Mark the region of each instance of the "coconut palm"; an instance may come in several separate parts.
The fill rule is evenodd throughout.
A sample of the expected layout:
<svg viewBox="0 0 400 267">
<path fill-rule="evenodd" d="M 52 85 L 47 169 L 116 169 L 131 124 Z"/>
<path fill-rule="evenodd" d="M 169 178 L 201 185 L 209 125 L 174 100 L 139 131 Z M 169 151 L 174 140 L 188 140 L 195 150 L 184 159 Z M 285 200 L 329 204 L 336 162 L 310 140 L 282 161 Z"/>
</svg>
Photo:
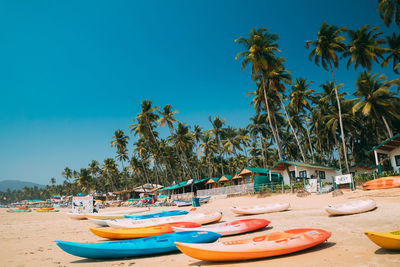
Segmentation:
<svg viewBox="0 0 400 267">
<path fill-rule="evenodd" d="M 396 36 L 396 33 L 393 33 L 392 36 L 387 36 L 386 39 L 387 43 L 389 47 L 388 50 L 389 54 L 382 63 L 382 66 L 387 66 L 391 60 L 392 62 L 393 60 L 393 71 L 398 74 L 399 74 L 400 66 L 400 34 Z"/>
<path fill-rule="evenodd" d="M 378 63 L 378 58 L 383 59 L 383 54 L 388 50 L 380 46 L 385 44 L 385 39 L 379 38 L 382 32 L 376 32 L 380 27 L 372 27 L 369 31 L 369 25 L 363 25 L 360 29 L 355 31 L 351 30 L 348 30 L 347 33 L 350 39 L 350 43 L 348 45 L 346 50 L 343 55 L 345 57 L 349 57 L 347 64 L 348 69 L 352 63 L 356 70 L 359 65 L 371 71 L 372 61 Z"/>
<path fill-rule="evenodd" d="M 82 168 L 79 173 L 79 176 L 77 180 L 77 184 L 80 188 L 82 192 L 87 193 L 90 191 L 92 183 L 92 178 L 88 169 Z"/>
<path fill-rule="evenodd" d="M 372 77 L 370 73 L 364 72 L 358 76 L 356 84 L 356 90 L 353 94 L 359 98 L 356 99 L 357 103 L 353 107 L 353 113 L 354 113 L 360 110 L 364 117 L 373 116 L 378 123 L 382 118 L 382 120 L 387 131 L 388 137 L 393 137 L 393 132 L 390 123 L 387 118 L 390 117 L 400 120 L 400 113 L 394 105 L 397 102 L 393 92 L 389 91 L 393 84 L 393 82 L 387 81 L 385 75 L 381 74 L 382 75 L 374 74 Z"/>
<path fill-rule="evenodd" d="M 337 69 L 339 62 L 336 52 L 344 52 L 346 46 L 344 43 L 345 37 L 341 35 L 346 29 L 343 27 L 339 28 L 335 26 L 329 25 L 323 22 L 319 31 L 317 35 L 317 41 L 307 41 L 305 46 L 307 49 L 313 47 L 315 48 L 311 50 L 309 56 L 310 61 L 314 56 L 314 63 L 319 66 L 320 62 L 321 62 L 323 68 L 328 71 L 328 65 L 331 72 L 334 86 L 337 103 L 341 136 L 346 169 L 347 173 L 349 173 L 349 165 L 348 163 L 346 146 L 342 120 L 341 105 L 339 99 L 338 91 L 332 65 L 333 64 Z"/>
<path fill-rule="evenodd" d="M 117 155 L 116 157 L 121 163 L 123 169 L 123 162 L 127 161 L 129 158 L 128 156 L 127 145 L 129 137 L 125 135 L 123 130 L 119 129 L 117 130 L 116 130 L 114 134 L 113 139 L 111 142 L 112 147 L 116 148 L 118 150 L 116 151 Z"/>
<path fill-rule="evenodd" d="M 254 28 L 250 31 L 249 38 L 239 37 L 241 38 L 234 40 L 245 47 L 246 51 L 239 53 L 234 59 L 243 58 L 242 65 L 242 72 L 248 64 L 251 64 L 251 73 L 253 81 L 261 80 L 263 91 L 264 101 L 263 103 L 267 112 L 270 126 L 278 151 L 280 159 L 282 159 L 281 146 L 275 129 L 273 125 L 269 101 L 266 90 L 266 85 L 269 81 L 267 80 L 266 73 L 272 73 L 271 70 L 278 60 L 275 52 L 279 52 L 277 41 L 279 39 L 277 35 L 268 33 L 268 28 L 262 28 L 258 29 Z"/>
<path fill-rule="evenodd" d="M 381 18 L 383 19 L 386 26 L 389 27 L 392 22 L 393 19 L 395 24 L 400 28 L 400 1 L 398 0 L 378 0 L 378 5 L 377 10 L 379 13 Z"/>
<path fill-rule="evenodd" d="M 68 184 L 69 180 L 70 179 L 72 178 L 72 171 L 69 167 L 65 167 L 63 172 L 61 173 L 62 175 L 65 179 Z"/>
</svg>

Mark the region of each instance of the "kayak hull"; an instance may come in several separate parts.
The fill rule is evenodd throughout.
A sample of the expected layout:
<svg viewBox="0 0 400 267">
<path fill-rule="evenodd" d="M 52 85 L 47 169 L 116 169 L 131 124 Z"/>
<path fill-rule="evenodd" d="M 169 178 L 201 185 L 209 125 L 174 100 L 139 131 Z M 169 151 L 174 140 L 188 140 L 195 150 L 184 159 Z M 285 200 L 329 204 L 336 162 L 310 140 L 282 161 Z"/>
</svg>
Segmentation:
<svg viewBox="0 0 400 267">
<path fill-rule="evenodd" d="M 84 243 L 55 240 L 55 241 L 60 248 L 66 252 L 75 256 L 94 259 L 116 259 L 139 256 L 159 254 L 175 251 L 178 251 L 174 242 L 183 242 L 200 243 L 215 242 L 221 235 L 211 232 L 205 232 L 193 231 L 189 232 L 172 233 L 158 236 L 122 241 L 118 241 L 95 243 Z"/>
<path fill-rule="evenodd" d="M 393 250 L 400 250 L 400 231 L 385 233 L 378 233 L 366 231 L 365 234 L 369 239 L 377 245 L 383 248 Z"/>
<path fill-rule="evenodd" d="M 208 231 L 215 232 L 221 234 L 221 236 L 225 236 L 239 234 L 253 231 L 264 228 L 270 224 L 270 221 L 262 219 L 245 219 L 243 220 L 238 220 L 226 223 L 222 223 L 214 225 L 204 226 L 199 227 L 195 228 L 184 228 L 177 226 L 172 226 L 172 228 L 175 232 L 182 231 L 196 230 L 199 231 Z"/>
<path fill-rule="evenodd" d="M 335 205 L 331 206 L 327 206 L 325 209 L 328 214 L 332 215 L 348 215 L 361 213 L 365 212 L 370 211 L 376 208 L 376 202 L 372 200 L 357 200 L 359 201 L 354 201 L 342 204 Z"/>
<path fill-rule="evenodd" d="M 209 261 L 237 261 L 269 257 L 287 254 L 306 249 L 320 244 L 328 239 L 332 234 L 328 232 L 320 229 L 294 229 L 281 232 L 273 233 L 249 239 L 224 242 L 215 242 L 211 244 L 204 245 L 200 244 L 187 244 L 176 242 L 177 246 L 180 251 L 189 256 L 200 260 Z"/>
<path fill-rule="evenodd" d="M 290 207 L 290 203 L 278 203 L 276 204 L 270 204 L 260 205 L 249 207 L 231 207 L 231 211 L 236 214 L 241 215 L 252 215 L 277 212 L 288 210 Z"/>
<path fill-rule="evenodd" d="M 373 180 L 368 181 L 362 184 L 362 188 L 368 190 L 382 189 L 395 188 L 400 187 L 400 176 L 393 176 L 389 177 L 386 177 L 380 178 Z"/>
<path fill-rule="evenodd" d="M 178 223 L 174 223 L 164 224 L 156 226 L 152 226 L 139 228 L 123 228 L 115 229 L 93 228 L 89 228 L 91 232 L 98 236 L 105 238 L 112 239 L 120 239 L 118 240 L 127 239 L 131 239 L 147 237 L 160 235 L 174 232 L 171 226 L 183 227 L 189 231 L 195 227 L 197 228 L 202 225 L 196 223 L 184 222 L 180 222 Z M 197 229 L 191 231 L 199 231 Z"/>
</svg>

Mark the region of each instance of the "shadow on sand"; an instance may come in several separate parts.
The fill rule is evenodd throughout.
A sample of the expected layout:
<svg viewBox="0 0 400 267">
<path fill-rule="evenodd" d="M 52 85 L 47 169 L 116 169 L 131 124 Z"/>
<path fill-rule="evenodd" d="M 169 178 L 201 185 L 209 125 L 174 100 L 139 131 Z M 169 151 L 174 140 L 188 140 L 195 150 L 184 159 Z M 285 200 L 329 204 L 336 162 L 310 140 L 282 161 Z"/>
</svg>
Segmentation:
<svg viewBox="0 0 400 267">
<path fill-rule="evenodd" d="M 375 253 L 375 254 L 380 255 L 391 255 L 400 254 L 400 250 L 391 250 L 383 248 L 380 248 L 376 250 Z"/>
</svg>

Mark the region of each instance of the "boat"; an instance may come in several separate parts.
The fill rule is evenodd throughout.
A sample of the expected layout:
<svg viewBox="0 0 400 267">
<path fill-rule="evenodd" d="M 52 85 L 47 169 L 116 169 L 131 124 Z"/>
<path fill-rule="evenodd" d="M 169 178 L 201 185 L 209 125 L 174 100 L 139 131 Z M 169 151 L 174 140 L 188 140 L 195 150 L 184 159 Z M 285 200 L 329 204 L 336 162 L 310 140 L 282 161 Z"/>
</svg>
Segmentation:
<svg viewBox="0 0 400 267">
<path fill-rule="evenodd" d="M 265 204 L 247 207 L 232 207 L 231 210 L 233 213 L 241 215 L 251 215 L 276 212 L 284 211 L 289 209 L 290 205 L 289 203 L 276 203 L 274 204 Z"/>
<path fill-rule="evenodd" d="M 72 219 L 83 220 L 88 219 L 88 216 L 99 216 L 106 215 L 107 218 L 107 216 L 118 215 L 122 215 L 126 214 L 142 212 L 147 211 L 150 209 L 148 207 L 144 207 L 142 208 L 138 208 L 123 210 L 118 210 L 106 212 L 100 212 L 96 214 L 92 213 L 76 213 L 70 212 L 66 214 Z"/>
<path fill-rule="evenodd" d="M 54 207 L 49 207 L 51 208 L 39 208 L 39 209 L 44 211 L 45 210 L 54 210 Z"/>
<path fill-rule="evenodd" d="M 400 187 L 400 176 L 393 176 L 389 177 L 386 177 L 380 178 L 373 180 L 368 181 L 362 184 L 362 188 L 368 190 L 380 189 L 395 188 Z"/>
<path fill-rule="evenodd" d="M 222 212 L 208 212 L 206 213 L 192 213 L 185 215 L 181 215 L 168 217 L 154 218 L 139 220 L 124 219 L 112 220 L 106 220 L 109 227 L 116 228 L 134 228 L 148 226 L 152 226 L 166 223 L 177 222 L 192 222 L 202 224 L 206 224 L 214 222 L 218 222 L 222 217 Z"/>
<path fill-rule="evenodd" d="M 330 214 L 331 215 L 347 215 L 361 213 L 365 212 L 370 211 L 376 208 L 376 202 L 373 200 L 356 200 L 358 201 L 353 201 L 341 204 L 334 205 L 325 207 L 326 212 Z"/>
<path fill-rule="evenodd" d="M 98 236 L 105 238 L 112 239 L 130 239 L 147 237 L 170 233 L 175 231 L 171 228 L 174 226 L 181 227 L 189 230 L 195 227 L 197 228 L 202 225 L 196 223 L 188 222 L 178 222 L 174 223 L 168 223 L 155 226 L 142 227 L 134 228 L 124 228 L 114 229 L 106 228 L 108 229 L 102 228 L 89 228 L 91 232 Z M 198 229 L 194 230 L 198 232 Z"/>
<path fill-rule="evenodd" d="M 32 212 L 32 210 L 30 209 L 25 209 L 27 208 L 22 209 L 18 208 L 19 209 L 11 209 L 5 210 L 10 213 L 15 213 L 28 212 Z"/>
<path fill-rule="evenodd" d="M 215 224 L 207 226 L 202 226 L 194 228 L 185 228 L 178 226 L 172 226 L 172 228 L 175 232 L 182 231 L 194 230 L 201 231 L 209 231 L 218 233 L 224 236 L 233 235 L 253 231 L 264 228 L 270 224 L 270 221 L 263 219 L 245 219 L 241 220 L 238 220 L 230 222 Z"/>
<path fill-rule="evenodd" d="M 203 243 L 214 242 L 221 236 L 217 233 L 200 231 L 190 231 L 186 232 L 182 232 L 172 233 L 156 236 L 137 239 L 133 239 L 121 241 L 117 241 L 93 243 L 84 243 L 55 240 L 56 244 L 64 251 L 75 256 L 94 259 L 118 259 L 130 257 L 159 254 L 175 251 L 178 251 L 174 242 Z"/>
<path fill-rule="evenodd" d="M 192 205 L 192 201 L 175 200 L 174 200 L 174 203 L 179 207 L 187 206 L 191 206 Z"/>
<path fill-rule="evenodd" d="M 54 209 L 50 210 L 36 209 L 36 212 L 58 212 L 61 210 L 56 210 Z"/>
<path fill-rule="evenodd" d="M 377 245 L 381 247 L 381 248 L 395 250 L 400 250 L 400 231 L 389 232 L 385 233 L 379 233 L 367 231 L 366 230 L 365 234 L 369 239 Z"/>
<path fill-rule="evenodd" d="M 173 210 L 171 211 L 163 211 L 159 213 L 152 214 L 138 215 L 124 215 L 125 218 L 127 218 L 135 220 L 140 220 L 154 218 L 168 217 L 171 216 L 184 215 L 190 213 L 187 211 L 177 210 Z"/>
<path fill-rule="evenodd" d="M 87 214 L 85 215 L 87 219 L 99 219 L 103 220 L 112 219 L 122 219 L 126 217 L 123 215 L 132 215 L 134 214 L 134 216 L 143 215 L 155 214 L 163 212 L 164 211 L 157 210 L 155 211 L 146 211 L 134 213 L 129 213 L 124 212 L 120 213 L 97 213 Z"/>
<path fill-rule="evenodd" d="M 248 239 L 220 242 L 216 242 L 209 244 L 191 244 L 180 242 L 175 243 L 180 251 L 193 258 L 206 261 L 236 261 L 263 258 L 291 253 L 306 249 L 317 245 L 327 240 L 331 235 L 331 233 L 321 229 L 292 229 L 281 232 L 277 232 Z"/>
</svg>

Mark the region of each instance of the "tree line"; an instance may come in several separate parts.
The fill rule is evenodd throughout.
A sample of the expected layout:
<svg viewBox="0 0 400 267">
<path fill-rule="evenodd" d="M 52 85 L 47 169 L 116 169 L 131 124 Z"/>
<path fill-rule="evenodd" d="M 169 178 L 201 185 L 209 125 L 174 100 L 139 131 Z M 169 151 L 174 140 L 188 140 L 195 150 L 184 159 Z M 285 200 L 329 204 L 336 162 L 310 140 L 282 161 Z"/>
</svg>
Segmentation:
<svg viewBox="0 0 400 267">
<path fill-rule="evenodd" d="M 55 178 L 43 191 L 66 195 L 81 192 L 113 192 L 130 188 L 146 183 L 167 185 L 184 180 L 211 177 L 220 177 L 224 174 L 232 174 L 246 166 L 266 168 L 280 160 L 300 161 L 336 167 L 348 173 L 350 165 L 361 162 L 374 163 L 373 159 L 364 155 L 371 147 L 400 132 L 400 102 L 399 93 L 400 79 L 388 80 L 384 74 L 370 72 L 374 64 L 379 65 L 386 71 L 392 72 L 397 76 L 400 72 L 400 34 L 396 33 L 385 37 L 378 27 L 365 26 L 355 30 L 328 24 L 323 22 L 314 40 L 307 41 L 304 46 L 309 52 L 309 58 L 324 71 L 329 71 L 332 77 L 330 81 L 317 85 L 308 77 L 292 77 L 290 71 L 285 68 L 285 59 L 279 55 L 279 36 L 263 27 L 252 29 L 247 37 L 241 37 L 234 41 L 244 49 L 235 58 L 241 61 L 242 71 L 249 67 L 255 90 L 248 93 L 255 112 L 246 127 L 236 128 L 229 126 L 223 118 L 209 116 L 209 129 L 203 129 L 198 125 L 191 126 L 177 120 L 176 115 L 178 111 L 168 104 L 161 108 L 154 105 L 151 100 L 141 101 L 141 109 L 129 127 L 130 134 L 120 129 L 116 130 L 110 144 L 116 150 L 115 158 L 106 158 L 102 163 L 92 160 L 87 167 L 75 171 L 66 166 L 61 175 L 65 178 L 62 185 L 55 185 Z M 335 79 L 335 71 L 344 61 L 347 68 L 364 69 L 355 79 L 355 91 L 351 97 L 342 87 L 345 86 Z M 387 26 L 393 21 L 400 28 L 400 4 L 396 0 L 389 1 L 379 0 L 377 10 Z M 169 136 L 162 137 L 159 130 L 168 126 Z"/>
</svg>

